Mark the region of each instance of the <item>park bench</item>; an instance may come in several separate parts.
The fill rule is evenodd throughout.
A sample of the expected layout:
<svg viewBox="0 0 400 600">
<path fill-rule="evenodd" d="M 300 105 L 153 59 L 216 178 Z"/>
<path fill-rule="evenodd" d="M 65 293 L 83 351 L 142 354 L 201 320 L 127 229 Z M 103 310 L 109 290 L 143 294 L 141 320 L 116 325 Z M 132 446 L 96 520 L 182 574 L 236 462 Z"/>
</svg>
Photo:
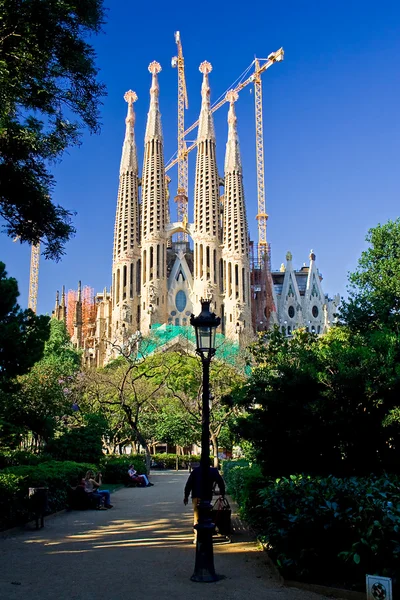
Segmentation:
<svg viewBox="0 0 400 600">
<path fill-rule="evenodd" d="M 99 504 L 99 498 L 92 494 L 87 493 L 82 486 L 78 486 L 74 487 L 70 486 L 67 493 L 67 499 L 68 507 L 73 510 L 81 510 L 94 509 L 98 508 Z"/>
</svg>

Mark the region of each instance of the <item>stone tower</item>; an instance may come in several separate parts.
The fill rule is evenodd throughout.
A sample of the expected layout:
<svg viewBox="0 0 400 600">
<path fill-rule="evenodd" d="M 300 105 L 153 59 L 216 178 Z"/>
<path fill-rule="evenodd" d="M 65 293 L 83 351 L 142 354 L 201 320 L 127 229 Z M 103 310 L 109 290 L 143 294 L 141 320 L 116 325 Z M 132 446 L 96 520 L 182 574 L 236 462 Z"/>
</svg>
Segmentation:
<svg viewBox="0 0 400 600">
<path fill-rule="evenodd" d="M 166 251 L 167 244 L 166 227 L 168 215 L 166 183 L 163 150 L 163 140 L 161 124 L 161 116 L 159 108 L 159 96 L 158 73 L 162 70 L 158 62 L 154 61 L 149 66 L 149 70 L 152 75 L 152 83 L 150 91 L 150 106 L 148 114 L 145 138 L 145 147 L 142 180 L 142 203 L 141 226 L 142 260 L 141 303 L 141 324 L 140 329 L 145 336 L 153 323 L 165 323 L 167 318 L 167 311 L 166 307 L 167 295 Z"/>
<path fill-rule="evenodd" d="M 123 96 L 128 105 L 128 110 L 126 120 L 126 130 L 120 166 L 120 175 L 114 234 L 113 262 L 112 275 L 112 325 L 111 342 L 119 344 L 123 341 L 124 336 L 128 335 L 139 328 L 140 312 L 140 221 L 138 188 L 139 184 L 137 154 L 134 131 L 135 117 L 133 105 L 137 98 L 136 93 L 130 90 Z"/>
<path fill-rule="evenodd" d="M 59 296 L 59 291 L 56 292 L 56 296 L 55 307 L 53 311 L 52 312 L 52 318 L 54 318 L 59 321 L 64 321 L 65 324 L 66 322 L 66 309 L 65 286 L 62 286 L 61 304 L 60 305 Z"/>
<path fill-rule="evenodd" d="M 75 306 L 75 312 L 73 324 L 73 335 L 71 339 L 73 345 L 77 348 L 81 348 L 83 343 L 83 339 L 82 335 L 83 331 L 82 308 L 82 299 L 81 280 L 78 283 L 78 288 Z"/>
<path fill-rule="evenodd" d="M 222 286 L 220 281 L 221 257 L 221 232 L 220 183 L 217 166 L 216 155 L 216 143 L 213 119 L 210 104 L 210 89 L 208 76 L 212 69 L 211 63 L 204 61 L 198 68 L 203 75 L 203 79 L 201 91 L 202 101 L 198 128 L 194 199 L 194 224 L 193 229 L 194 263 L 193 301 L 195 314 L 200 311 L 200 298 L 209 298 L 213 304 L 212 309 L 218 313 L 221 309 L 221 298 Z"/>
<path fill-rule="evenodd" d="M 242 169 L 237 128 L 237 118 L 235 112 L 234 104 L 238 97 L 237 92 L 231 91 L 225 96 L 230 105 L 228 113 L 228 138 L 226 146 L 225 165 L 225 184 L 223 230 L 223 248 L 222 252 L 223 262 L 224 316 L 224 328 L 226 336 L 230 339 L 238 340 L 241 334 L 251 332 L 251 310 L 249 260 L 249 237 L 244 194 Z"/>
</svg>

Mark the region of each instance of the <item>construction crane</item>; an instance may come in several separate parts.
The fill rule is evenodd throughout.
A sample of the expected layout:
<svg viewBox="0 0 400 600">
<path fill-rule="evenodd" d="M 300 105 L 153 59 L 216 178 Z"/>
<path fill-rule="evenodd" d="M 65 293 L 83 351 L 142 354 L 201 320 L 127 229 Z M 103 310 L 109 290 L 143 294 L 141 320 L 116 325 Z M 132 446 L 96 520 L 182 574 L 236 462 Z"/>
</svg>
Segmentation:
<svg viewBox="0 0 400 600">
<path fill-rule="evenodd" d="M 37 306 L 39 272 L 40 248 L 40 242 L 36 244 L 32 244 L 31 249 L 30 273 L 29 284 L 28 308 L 30 308 L 36 314 Z"/>
<path fill-rule="evenodd" d="M 186 149 L 184 122 L 184 112 L 188 107 L 188 101 L 185 77 L 183 50 L 179 30 L 174 34 L 177 47 L 177 56 L 174 56 L 171 61 L 172 67 L 177 68 L 178 74 L 178 152 L 177 156 L 178 170 L 178 184 L 177 193 L 175 200 L 177 207 L 178 221 L 183 222 L 187 221 L 188 195 L 188 157 Z M 178 241 L 187 241 L 187 233 L 179 232 L 178 237 Z"/>
<path fill-rule="evenodd" d="M 234 89 L 235 92 L 239 92 L 249 84 L 254 82 L 263 73 L 274 64 L 283 60 L 284 56 L 283 47 L 278 50 L 270 54 L 267 59 L 255 59 L 246 71 L 247 72 L 254 64 L 255 68 L 254 73 L 244 81 L 239 83 Z M 225 96 L 210 109 L 213 114 L 216 111 L 227 102 L 225 95 Z M 166 164 L 166 172 L 175 165 L 180 162 L 179 149 L 178 151 L 178 157 Z M 182 133 L 184 138 L 199 125 L 199 121 L 198 120 Z M 197 145 L 197 141 L 188 147 L 184 148 L 183 153 L 186 157 Z M 258 61 L 258 67 L 257 69 L 256 61 Z"/>
<path fill-rule="evenodd" d="M 256 136 L 256 161 L 257 183 L 258 211 L 256 218 L 258 221 L 258 261 L 260 265 L 264 255 L 268 252 L 266 232 L 268 216 L 266 212 L 265 191 L 264 160 L 263 127 L 262 98 L 262 84 L 261 80 L 259 59 L 255 58 L 255 65 L 254 87 L 255 95 L 255 114 Z"/>
<path fill-rule="evenodd" d="M 31 247 L 30 272 L 29 281 L 28 308 L 32 310 L 35 314 L 37 308 L 38 286 L 39 271 L 40 249 L 40 241 L 36 244 L 32 244 Z M 20 240 L 20 236 L 17 236 L 12 242 L 16 242 Z"/>
</svg>

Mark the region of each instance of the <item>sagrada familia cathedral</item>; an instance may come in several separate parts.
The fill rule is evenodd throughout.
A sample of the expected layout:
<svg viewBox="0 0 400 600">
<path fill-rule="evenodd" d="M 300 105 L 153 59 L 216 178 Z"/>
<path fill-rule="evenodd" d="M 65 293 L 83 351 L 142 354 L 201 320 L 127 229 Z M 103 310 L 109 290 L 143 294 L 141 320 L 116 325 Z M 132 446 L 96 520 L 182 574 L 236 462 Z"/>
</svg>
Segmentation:
<svg viewBox="0 0 400 600">
<path fill-rule="evenodd" d="M 255 333 L 277 323 L 288 336 L 299 326 L 322 334 L 335 319 L 335 310 L 340 298 L 329 299 L 322 291 L 320 275 L 315 263 L 315 255 L 311 252 L 309 265 L 294 271 L 290 252 L 279 271 L 268 271 L 266 287 L 259 284 L 252 265 L 235 106 L 236 92 L 228 92 L 228 131 L 223 178 L 219 174 L 216 156 L 216 141 L 210 101 L 209 74 L 212 68 L 209 62 L 199 65 L 203 78 L 201 90 L 201 108 L 198 127 L 194 198 L 194 218 L 191 224 L 186 218 L 181 222 L 170 222 L 168 183 L 165 172 L 158 75 L 162 67 L 155 61 L 148 66 L 152 77 L 145 140 L 144 160 L 140 178 L 134 129 L 135 123 L 134 102 L 138 99 L 134 91 L 128 91 L 124 97 L 128 105 L 125 136 L 120 166 L 119 185 L 115 222 L 111 288 L 97 294 L 85 320 L 85 308 L 80 285 L 72 306 L 68 305 L 73 344 L 83 349 L 88 364 L 103 366 L 112 356 L 112 344 L 118 344 L 139 330 L 144 337 L 158 327 L 174 328 L 177 332 L 188 326 L 191 313 L 199 314 L 201 298 L 211 299 L 213 311 L 221 317 L 220 332 L 231 342 L 247 343 Z M 58 293 L 53 317 L 67 320 L 67 306 L 64 290 L 60 301 Z"/>
</svg>

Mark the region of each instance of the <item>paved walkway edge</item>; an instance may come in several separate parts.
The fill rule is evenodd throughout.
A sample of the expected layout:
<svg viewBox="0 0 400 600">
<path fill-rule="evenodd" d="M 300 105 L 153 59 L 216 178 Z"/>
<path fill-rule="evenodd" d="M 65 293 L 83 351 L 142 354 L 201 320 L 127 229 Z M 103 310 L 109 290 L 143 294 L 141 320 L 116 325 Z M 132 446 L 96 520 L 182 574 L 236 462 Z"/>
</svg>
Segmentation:
<svg viewBox="0 0 400 600">
<path fill-rule="evenodd" d="M 330 597 L 343 599 L 348 600 L 366 600 L 366 593 L 353 591 L 339 588 L 334 588 L 326 586 L 293 581 L 284 580 L 284 585 L 288 587 L 292 587 L 305 590 L 314 592 L 318 594 L 325 595 Z"/>
</svg>

